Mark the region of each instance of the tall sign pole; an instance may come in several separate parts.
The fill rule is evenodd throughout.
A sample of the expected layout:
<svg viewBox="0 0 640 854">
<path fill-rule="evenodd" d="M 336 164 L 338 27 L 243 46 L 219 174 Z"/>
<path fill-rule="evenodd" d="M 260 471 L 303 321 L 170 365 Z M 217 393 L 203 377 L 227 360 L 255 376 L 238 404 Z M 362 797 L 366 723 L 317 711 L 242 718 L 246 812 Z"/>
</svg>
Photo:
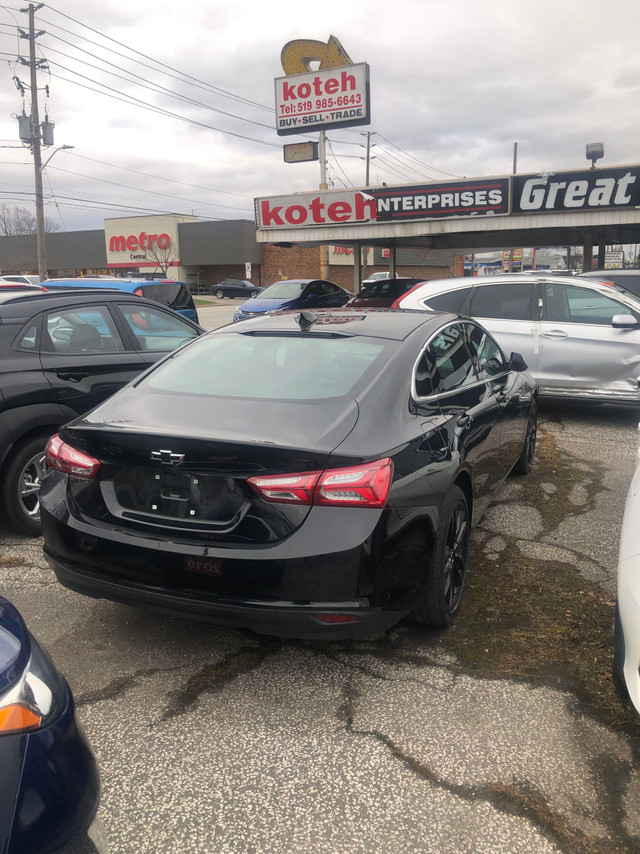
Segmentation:
<svg viewBox="0 0 640 854">
<path fill-rule="evenodd" d="M 319 151 L 320 173 L 320 180 L 319 191 L 326 191 L 328 188 L 327 180 L 326 143 L 326 131 L 323 129 L 319 131 Z M 320 244 L 320 278 L 324 279 L 328 279 L 329 275 L 329 254 L 327 244 Z"/>
<path fill-rule="evenodd" d="M 326 129 L 370 124 L 369 74 L 366 63 L 354 64 L 338 40 L 331 35 L 327 42 L 299 39 L 288 42 L 281 51 L 281 65 L 287 77 L 275 79 L 276 127 L 278 135 L 300 134 L 318 130 L 319 134 L 318 157 L 320 164 L 320 192 L 327 191 Z M 320 277 L 326 279 L 329 274 L 328 244 L 320 244 Z M 316 71 L 311 70 L 312 63 L 318 66 Z"/>
</svg>

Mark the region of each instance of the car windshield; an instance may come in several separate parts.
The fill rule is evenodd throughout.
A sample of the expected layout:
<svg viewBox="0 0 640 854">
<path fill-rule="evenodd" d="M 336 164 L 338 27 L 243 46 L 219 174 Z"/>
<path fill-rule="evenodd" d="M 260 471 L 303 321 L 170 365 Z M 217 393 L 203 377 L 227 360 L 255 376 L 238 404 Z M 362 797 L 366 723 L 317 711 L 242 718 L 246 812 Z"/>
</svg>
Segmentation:
<svg viewBox="0 0 640 854">
<path fill-rule="evenodd" d="M 141 383 L 145 389 L 166 392 L 239 398 L 273 398 L 301 400 L 336 398 L 351 393 L 370 374 L 379 370 L 397 345 L 394 341 L 362 338 L 326 336 L 318 334 L 302 336 L 267 334 L 226 334 L 205 337 L 161 365 Z"/>
<path fill-rule="evenodd" d="M 294 299 L 300 296 L 307 283 L 298 281 L 283 281 L 274 283 L 266 288 L 260 295 L 260 299 Z"/>
</svg>

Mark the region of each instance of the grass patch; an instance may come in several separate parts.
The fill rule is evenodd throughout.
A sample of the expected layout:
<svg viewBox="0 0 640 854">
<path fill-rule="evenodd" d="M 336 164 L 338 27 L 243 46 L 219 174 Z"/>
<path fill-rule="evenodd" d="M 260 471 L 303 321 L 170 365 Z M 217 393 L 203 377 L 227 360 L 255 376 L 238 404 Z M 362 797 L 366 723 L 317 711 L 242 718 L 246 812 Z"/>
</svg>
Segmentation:
<svg viewBox="0 0 640 854">
<path fill-rule="evenodd" d="M 481 545 L 473 545 L 470 561 L 471 569 L 461 614 L 444 638 L 445 645 L 476 674 L 485 677 L 523 679 L 567 689 L 574 693 L 594 718 L 636 737 L 640 734 L 635 714 L 615 692 L 612 679 L 614 600 L 596 585 L 584 579 L 572 565 L 562 562 L 530 559 L 521 554 L 514 539 L 502 536 L 508 545 L 496 559 L 488 559 Z M 600 464 L 585 464 L 558 450 L 552 435 L 541 430 L 535 467 L 523 481 L 524 494 L 520 500 L 540 509 L 547 530 L 553 530 L 565 519 L 583 513 L 592 508 L 595 495 L 602 490 L 603 468 Z M 582 486 L 587 497 L 583 505 L 576 507 L 568 498 L 574 486 Z M 542 487 L 551 482 L 558 490 L 547 495 Z"/>
</svg>

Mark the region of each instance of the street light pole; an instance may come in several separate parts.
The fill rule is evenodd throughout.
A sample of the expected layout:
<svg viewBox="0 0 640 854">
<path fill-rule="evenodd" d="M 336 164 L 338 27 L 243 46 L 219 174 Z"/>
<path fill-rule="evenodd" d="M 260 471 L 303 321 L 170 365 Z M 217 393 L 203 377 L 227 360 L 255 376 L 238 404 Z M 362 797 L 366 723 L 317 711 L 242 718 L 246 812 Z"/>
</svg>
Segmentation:
<svg viewBox="0 0 640 854">
<path fill-rule="evenodd" d="M 37 75 L 35 23 L 34 18 L 36 7 L 32 2 L 28 7 L 29 23 L 30 64 L 31 112 L 31 137 L 33 152 L 35 180 L 35 196 L 38 272 L 40 281 L 44 281 L 47 275 L 44 221 L 44 208 L 42 174 L 41 145 L 41 133 L 38 109 L 37 84 Z"/>
</svg>

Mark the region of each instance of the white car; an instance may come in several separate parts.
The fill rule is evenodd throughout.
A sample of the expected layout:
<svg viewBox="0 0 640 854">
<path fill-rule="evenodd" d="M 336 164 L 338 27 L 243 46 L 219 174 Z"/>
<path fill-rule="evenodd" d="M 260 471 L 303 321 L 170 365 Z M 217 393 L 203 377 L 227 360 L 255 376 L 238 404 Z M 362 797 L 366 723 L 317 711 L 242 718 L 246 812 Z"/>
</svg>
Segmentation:
<svg viewBox="0 0 640 854">
<path fill-rule="evenodd" d="M 23 275 L 14 274 L 10 275 L 4 275 L 0 276 L 0 282 L 6 282 L 16 284 L 40 284 L 40 279 L 39 275 Z"/>
<path fill-rule="evenodd" d="M 470 277 L 431 281 L 418 285 L 395 302 L 393 307 L 404 309 L 429 309 L 467 315 L 480 322 L 497 340 L 505 353 L 517 352 L 522 354 L 531 373 L 538 381 L 540 395 L 550 398 L 640 404 L 640 299 L 617 285 L 575 277 L 533 276 L 518 274 L 503 274 L 498 276 Z"/>
<path fill-rule="evenodd" d="M 638 713 L 640 713 L 640 534 L 638 523 L 640 516 L 640 450 L 636 459 L 636 470 L 629 489 L 623 521 L 619 555 L 614 650 L 614 682 L 622 695 L 628 697 Z"/>
</svg>

